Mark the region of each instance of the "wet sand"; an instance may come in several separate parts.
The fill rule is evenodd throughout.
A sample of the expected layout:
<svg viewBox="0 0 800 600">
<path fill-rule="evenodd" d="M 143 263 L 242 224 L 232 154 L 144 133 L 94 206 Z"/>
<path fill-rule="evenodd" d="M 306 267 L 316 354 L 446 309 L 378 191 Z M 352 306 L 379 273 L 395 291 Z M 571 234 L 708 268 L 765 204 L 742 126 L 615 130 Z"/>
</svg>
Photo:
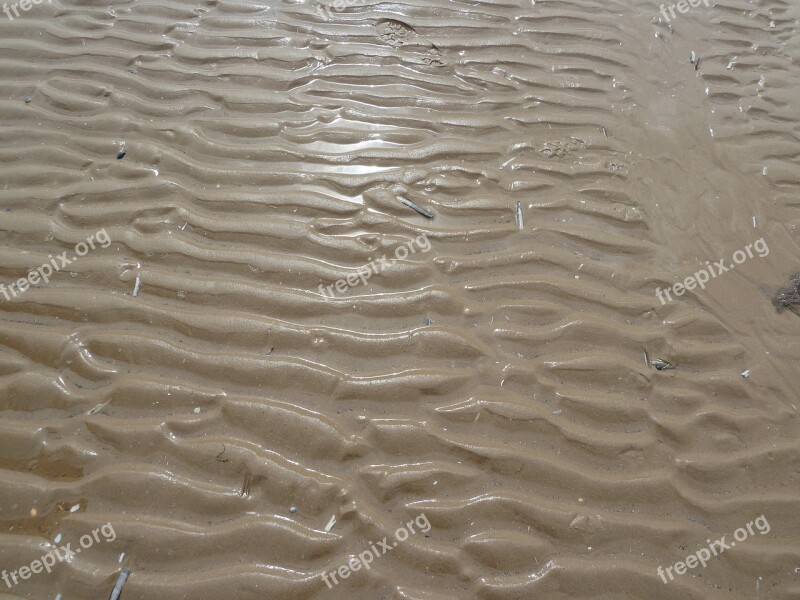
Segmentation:
<svg viewBox="0 0 800 600">
<path fill-rule="evenodd" d="M 108 599 L 122 566 L 131 570 L 121 600 L 316 599 L 347 600 L 784 599 L 800 598 L 799 317 L 773 308 L 772 298 L 800 268 L 800 9 L 790 1 L 721 1 L 664 19 L 656 3 L 640 1 L 359 2 L 326 11 L 314 2 L 72 2 L 34 5 L 12 21 L 0 12 L 0 279 L 6 286 L 102 230 L 110 239 L 0 306 L 0 568 L 13 571 L 109 522 L 117 535 L 10 588 L 0 580 L 0 598 Z M 432 525 L 329 589 L 323 577 L 423 513 Z M 771 527 L 665 584 L 657 573 L 764 515 Z M 663 305 L 655 294 L 762 238 L 770 249 Z M 320 291 L 384 256 L 382 270 L 334 295 Z M 431 249 L 394 259 L 423 234 Z M 653 368 L 659 358 L 676 368 Z"/>
</svg>

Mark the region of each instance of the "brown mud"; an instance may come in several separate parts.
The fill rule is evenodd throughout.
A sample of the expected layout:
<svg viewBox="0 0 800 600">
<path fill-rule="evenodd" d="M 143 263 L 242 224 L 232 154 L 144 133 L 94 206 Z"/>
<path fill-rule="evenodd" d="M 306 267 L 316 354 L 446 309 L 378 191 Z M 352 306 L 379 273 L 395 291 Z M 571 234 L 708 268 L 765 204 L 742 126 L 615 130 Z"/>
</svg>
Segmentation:
<svg viewBox="0 0 800 600">
<path fill-rule="evenodd" d="M 0 580 L 0 598 L 108 599 L 123 564 L 131 570 L 120 600 L 319 599 L 337 600 L 790 599 L 800 597 L 800 427 L 798 417 L 799 316 L 771 303 L 800 268 L 800 8 L 790 0 L 701 4 L 667 24 L 655 2 L 617 0 L 358 2 L 325 11 L 314 0 L 109 2 L 68 0 L 34 5 L 11 22 L 0 12 L 0 280 L 7 285 L 103 228 L 112 240 L 12 300 L 0 299 L 0 570 L 17 570 L 52 549 L 110 522 L 118 535 L 10 589 Z M 432 525 L 329 590 L 321 578 L 423 512 Z M 762 238 L 770 249 L 663 306 L 654 293 Z M 665 585 L 657 572 L 762 516 L 771 527 Z M 332 299 L 319 292 L 386 254 L 390 265 Z M 424 233 L 431 249 L 394 261 L 395 252 Z"/>
</svg>

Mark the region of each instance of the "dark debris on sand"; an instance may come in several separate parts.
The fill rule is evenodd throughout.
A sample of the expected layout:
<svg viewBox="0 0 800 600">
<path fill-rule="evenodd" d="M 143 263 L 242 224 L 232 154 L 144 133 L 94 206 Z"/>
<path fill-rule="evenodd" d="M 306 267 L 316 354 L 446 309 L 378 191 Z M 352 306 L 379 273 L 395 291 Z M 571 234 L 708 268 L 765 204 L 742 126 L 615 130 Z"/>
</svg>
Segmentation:
<svg viewBox="0 0 800 600">
<path fill-rule="evenodd" d="M 800 272 L 793 276 L 790 287 L 780 290 L 775 297 L 773 302 L 779 313 L 787 308 L 800 315 Z"/>
</svg>

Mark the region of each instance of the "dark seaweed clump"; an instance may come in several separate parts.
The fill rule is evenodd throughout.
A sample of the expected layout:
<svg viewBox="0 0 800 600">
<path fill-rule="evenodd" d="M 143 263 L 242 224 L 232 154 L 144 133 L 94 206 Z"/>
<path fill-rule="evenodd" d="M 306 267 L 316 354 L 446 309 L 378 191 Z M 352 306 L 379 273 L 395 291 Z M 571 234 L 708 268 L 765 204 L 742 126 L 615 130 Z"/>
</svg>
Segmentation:
<svg viewBox="0 0 800 600">
<path fill-rule="evenodd" d="M 800 315 L 800 272 L 793 276 L 790 287 L 780 290 L 775 297 L 773 302 L 779 312 L 787 308 Z"/>
</svg>

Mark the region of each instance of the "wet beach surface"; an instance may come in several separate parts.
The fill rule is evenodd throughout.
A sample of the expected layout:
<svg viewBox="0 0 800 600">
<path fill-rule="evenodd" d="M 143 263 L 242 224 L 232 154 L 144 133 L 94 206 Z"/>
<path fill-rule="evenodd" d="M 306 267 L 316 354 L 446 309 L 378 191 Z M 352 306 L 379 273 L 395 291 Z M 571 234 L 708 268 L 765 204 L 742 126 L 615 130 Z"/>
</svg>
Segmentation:
<svg viewBox="0 0 800 600">
<path fill-rule="evenodd" d="M 773 299 L 800 268 L 800 8 L 795 2 L 722 0 L 681 11 L 643 0 L 355 2 L 336 5 L 305 1 L 67 2 L 32 4 L 12 19 L 0 12 L 0 267 L 0 362 L 0 570 L 15 571 L 109 523 L 116 534 L 12 586 L 0 579 L 0 598 L 108 599 L 122 569 L 130 569 L 120 600 L 316 599 L 349 600 L 775 599 L 800 598 L 799 315 L 774 308 Z M 749 525 L 746 537 L 702 565 L 677 575 L 674 564 Z M 386 538 L 392 549 L 330 586 L 324 577 Z M 672 286 L 705 269 L 709 280 L 680 293 Z M 49 263 L 52 272 L 26 289 L 18 280 Z M 390 544 L 409 521 L 418 525 L 407 540 Z"/>
</svg>

